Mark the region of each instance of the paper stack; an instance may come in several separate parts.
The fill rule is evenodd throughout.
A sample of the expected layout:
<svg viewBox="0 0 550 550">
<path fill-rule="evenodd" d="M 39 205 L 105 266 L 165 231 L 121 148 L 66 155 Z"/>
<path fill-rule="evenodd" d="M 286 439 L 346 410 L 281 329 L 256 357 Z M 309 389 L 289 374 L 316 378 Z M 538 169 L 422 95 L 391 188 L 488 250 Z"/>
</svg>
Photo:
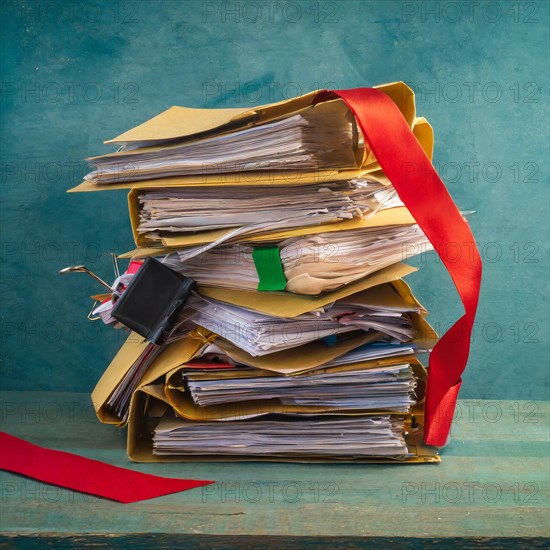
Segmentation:
<svg viewBox="0 0 550 550">
<path fill-rule="evenodd" d="M 94 169 L 77 191 L 129 189 L 130 217 L 137 248 L 121 256 L 132 259 L 126 273 L 117 274 L 108 294 L 96 296 L 92 314 L 109 324 L 134 330 L 94 389 L 93 400 L 100 421 L 128 427 L 128 453 L 133 460 L 154 461 L 206 458 L 216 460 L 380 461 L 438 462 L 437 450 L 422 445 L 423 405 L 427 374 L 417 356 L 432 349 L 437 337 L 425 318 L 427 314 L 402 278 L 415 270 L 401 261 L 432 247 L 382 172 L 351 111 L 341 99 L 320 101 L 314 92 L 285 102 L 249 109 L 202 110 L 174 107 L 110 141 L 119 145 L 119 152 L 89 159 Z M 414 116 L 414 97 L 401 82 L 379 88 L 392 98 L 429 156 L 434 138 L 427 122 Z"/>
</svg>

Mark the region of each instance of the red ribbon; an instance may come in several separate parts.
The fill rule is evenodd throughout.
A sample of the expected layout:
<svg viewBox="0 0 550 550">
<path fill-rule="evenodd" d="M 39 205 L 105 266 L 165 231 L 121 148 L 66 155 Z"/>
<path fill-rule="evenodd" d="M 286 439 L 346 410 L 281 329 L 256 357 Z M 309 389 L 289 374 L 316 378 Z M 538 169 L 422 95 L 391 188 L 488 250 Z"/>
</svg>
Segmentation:
<svg viewBox="0 0 550 550">
<path fill-rule="evenodd" d="M 134 471 L 62 451 L 53 450 L 38 446 L 4 432 L 0 432 L 0 469 L 6 470 L 20 474 L 48 483 L 77 491 L 102 497 L 124 503 L 136 502 L 190 489 L 212 483 L 214 481 L 166 478 Z"/>
<path fill-rule="evenodd" d="M 380 166 L 392 183 L 402 201 L 411 213 L 437 252 L 452 278 L 464 306 L 465 314 L 444 334 L 431 353 L 425 408 L 425 428 L 424 439 L 427 445 L 444 446 L 447 441 L 461 383 L 461 376 L 468 361 L 471 335 L 479 298 L 482 270 L 481 258 L 469 227 L 457 208 L 440 178 L 395 103 L 381 91 L 370 87 L 328 92 L 321 92 L 316 100 L 321 101 L 335 95 L 343 99 L 354 114 Z M 450 246 L 453 253 L 449 256 Z"/>
</svg>

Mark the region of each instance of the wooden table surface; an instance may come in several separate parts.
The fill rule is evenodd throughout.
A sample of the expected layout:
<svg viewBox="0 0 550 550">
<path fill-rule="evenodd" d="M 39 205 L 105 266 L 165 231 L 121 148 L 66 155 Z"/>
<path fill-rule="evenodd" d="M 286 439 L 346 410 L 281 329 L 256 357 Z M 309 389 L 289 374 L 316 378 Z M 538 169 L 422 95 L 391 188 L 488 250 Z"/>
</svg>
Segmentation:
<svg viewBox="0 0 550 550">
<path fill-rule="evenodd" d="M 216 480 L 216 484 L 143 502 L 126 505 L 65 490 L 5 472 L 0 473 L 0 524 L 5 547 L 24 548 L 41 547 L 47 542 L 56 548 L 146 546 L 166 549 L 176 544 L 196 548 L 285 548 L 304 547 L 343 548 L 390 547 L 398 541 L 410 549 L 442 541 L 469 547 L 548 547 L 550 534 L 549 489 L 549 406 L 547 402 L 508 401 L 459 401 L 451 442 L 442 452 L 442 464 L 398 465 L 321 465 L 254 463 L 230 463 L 134 464 L 125 457 L 125 431 L 97 423 L 88 394 L 40 392 L 5 392 L 0 394 L 2 430 L 40 445 L 69 451 L 116 465 L 159 475 Z"/>
</svg>

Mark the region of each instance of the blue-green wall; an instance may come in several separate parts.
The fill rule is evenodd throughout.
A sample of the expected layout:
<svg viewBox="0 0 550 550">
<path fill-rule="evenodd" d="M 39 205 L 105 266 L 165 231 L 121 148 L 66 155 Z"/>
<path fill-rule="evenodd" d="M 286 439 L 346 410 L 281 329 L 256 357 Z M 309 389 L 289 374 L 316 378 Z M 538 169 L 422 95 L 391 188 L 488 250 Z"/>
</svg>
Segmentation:
<svg viewBox="0 0 550 550">
<path fill-rule="evenodd" d="M 460 209 L 477 211 L 469 218 L 485 259 L 484 285 L 470 362 L 463 385 L 463 397 L 541 399 L 548 396 L 548 2 L 346 1 L 263 2 L 128 1 L 32 2 L 2 2 L 2 296 L 2 388 L 90 391 L 121 342 L 121 334 L 87 321 L 88 296 L 100 289 L 84 275 L 58 277 L 58 268 L 82 262 L 106 277 L 111 277 L 110 249 L 121 253 L 132 246 L 124 193 L 65 194 L 85 171 L 84 157 L 108 151 L 101 142 L 175 104 L 199 107 L 250 105 L 275 101 L 320 87 L 344 88 L 404 80 L 417 90 L 418 113 L 427 116 L 436 130 L 435 159 Z M 415 261 L 423 270 L 409 278 L 436 326 L 442 326 L 459 316 L 461 309 L 449 278 L 432 254 Z"/>
</svg>

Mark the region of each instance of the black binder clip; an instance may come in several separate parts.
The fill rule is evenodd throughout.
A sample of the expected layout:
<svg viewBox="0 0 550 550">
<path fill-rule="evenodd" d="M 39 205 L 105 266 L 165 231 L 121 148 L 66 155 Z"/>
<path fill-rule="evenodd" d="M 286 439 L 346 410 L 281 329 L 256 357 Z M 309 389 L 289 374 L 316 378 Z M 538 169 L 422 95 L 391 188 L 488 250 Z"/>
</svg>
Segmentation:
<svg viewBox="0 0 550 550">
<path fill-rule="evenodd" d="M 147 258 L 114 306 L 111 315 L 127 327 L 145 338 L 153 344 L 162 344 L 177 320 L 179 314 L 195 286 L 194 280 L 172 270 L 154 258 Z"/>
</svg>

